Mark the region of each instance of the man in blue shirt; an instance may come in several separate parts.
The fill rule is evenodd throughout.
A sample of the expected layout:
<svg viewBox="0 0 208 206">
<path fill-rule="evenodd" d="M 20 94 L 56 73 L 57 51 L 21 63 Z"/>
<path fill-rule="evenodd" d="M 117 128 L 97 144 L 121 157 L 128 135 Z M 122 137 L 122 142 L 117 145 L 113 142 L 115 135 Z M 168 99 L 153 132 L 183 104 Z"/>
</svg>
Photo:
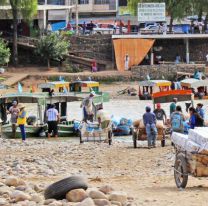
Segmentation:
<svg viewBox="0 0 208 206">
<path fill-rule="evenodd" d="M 156 118 L 155 114 L 151 112 L 151 109 L 148 105 L 146 108 L 146 112 L 143 116 L 143 121 L 146 129 L 148 144 L 148 149 L 150 149 L 152 147 L 156 147 L 156 139 L 157 133 L 156 122 Z"/>
<path fill-rule="evenodd" d="M 204 104 L 198 103 L 196 108 L 196 112 L 200 115 L 202 119 L 205 119 L 205 112 L 203 108 L 202 109 L 203 105 Z"/>
</svg>

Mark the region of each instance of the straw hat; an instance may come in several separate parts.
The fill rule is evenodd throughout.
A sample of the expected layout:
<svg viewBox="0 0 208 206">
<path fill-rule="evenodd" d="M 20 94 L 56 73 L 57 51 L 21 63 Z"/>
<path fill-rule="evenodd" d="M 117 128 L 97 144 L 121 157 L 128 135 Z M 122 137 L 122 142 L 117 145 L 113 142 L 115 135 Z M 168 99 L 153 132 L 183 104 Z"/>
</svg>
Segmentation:
<svg viewBox="0 0 208 206">
<path fill-rule="evenodd" d="M 25 105 L 21 104 L 19 104 L 18 107 L 20 109 L 25 108 Z"/>
</svg>

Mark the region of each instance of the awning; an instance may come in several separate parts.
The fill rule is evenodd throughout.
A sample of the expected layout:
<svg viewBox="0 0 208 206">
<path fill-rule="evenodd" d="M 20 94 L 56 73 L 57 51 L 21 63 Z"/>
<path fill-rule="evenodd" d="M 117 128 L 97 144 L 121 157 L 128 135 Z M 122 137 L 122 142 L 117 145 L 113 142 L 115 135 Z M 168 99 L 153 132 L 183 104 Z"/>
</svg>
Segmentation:
<svg viewBox="0 0 208 206">
<path fill-rule="evenodd" d="M 141 63 L 153 45 L 155 40 L 153 39 L 115 39 L 113 40 L 114 46 L 115 54 L 117 69 L 120 71 L 124 71 L 125 69 L 125 57 L 128 53 L 129 59 L 129 65 L 128 63 L 129 68 L 134 65 L 137 65 Z"/>
</svg>

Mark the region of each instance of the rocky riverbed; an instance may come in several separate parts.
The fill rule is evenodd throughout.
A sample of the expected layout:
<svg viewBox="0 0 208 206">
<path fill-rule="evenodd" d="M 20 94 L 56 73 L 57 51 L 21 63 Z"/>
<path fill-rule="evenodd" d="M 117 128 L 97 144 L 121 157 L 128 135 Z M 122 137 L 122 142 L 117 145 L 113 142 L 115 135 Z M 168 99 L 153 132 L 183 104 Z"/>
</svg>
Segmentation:
<svg viewBox="0 0 208 206">
<path fill-rule="evenodd" d="M 120 194 L 125 194 L 125 206 L 156 205 L 177 205 L 183 202 L 183 205 L 207 205 L 207 188 L 206 178 L 199 180 L 195 178 L 190 178 L 187 189 L 183 191 L 176 189 L 173 176 L 174 151 L 169 142 L 167 147 L 161 148 L 159 142 L 157 149 L 147 150 L 145 142 L 139 142 L 139 148 L 134 150 L 131 143 L 114 141 L 112 147 L 104 143 L 85 143 L 80 145 L 77 139 L 71 139 L 61 139 L 41 140 L 28 139 L 25 144 L 18 140 L 14 140 L 0 139 L 1 150 L 0 151 L 0 205 L 18 205 L 22 206 L 27 205 L 31 206 L 47 204 L 53 206 L 59 205 L 68 206 L 75 205 L 82 206 L 82 203 L 69 203 L 67 199 L 60 201 L 52 200 L 48 201 L 44 200 L 44 191 L 47 186 L 54 182 L 73 175 L 80 175 L 88 179 L 89 188 L 87 192 L 88 197 L 84 205 L 90 206 L 92 203 L 89 193 L 93 189 L 97 191 L 101 187 L 107 185 Z M 106 205 L 120 205 L 119 203 L 115 204 L 111 202 Z M 110 202 L 108 194 L 106 201 Z M 97 204 L 98 206 L 102 203 Z"/>
</svg>

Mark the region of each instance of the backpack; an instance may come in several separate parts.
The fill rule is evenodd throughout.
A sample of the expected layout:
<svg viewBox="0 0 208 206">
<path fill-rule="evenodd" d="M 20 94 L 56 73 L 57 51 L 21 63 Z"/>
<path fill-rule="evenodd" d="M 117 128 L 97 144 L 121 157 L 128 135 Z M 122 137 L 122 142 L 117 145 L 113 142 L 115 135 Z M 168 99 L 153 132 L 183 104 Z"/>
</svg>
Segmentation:
<svg viewBox="0 0 208 206">
<path fill-rule="evenodd" d="M 196 120 L 196 125 L 194 126 L 199 127 L 203 127 L 204 125 L 204 119 L 197 113 L 195 114 Z"/>
<path fill-rule="evenodd" d="M 172 118 L 171 124 L 173 132 L 174 131 L 179 131 L 183 130 L 184 126 L 183 123 L 183 119 L 181 115 L 182 114 L 175 113 L 173 114 L 171 120 Z"/>
</svg>

